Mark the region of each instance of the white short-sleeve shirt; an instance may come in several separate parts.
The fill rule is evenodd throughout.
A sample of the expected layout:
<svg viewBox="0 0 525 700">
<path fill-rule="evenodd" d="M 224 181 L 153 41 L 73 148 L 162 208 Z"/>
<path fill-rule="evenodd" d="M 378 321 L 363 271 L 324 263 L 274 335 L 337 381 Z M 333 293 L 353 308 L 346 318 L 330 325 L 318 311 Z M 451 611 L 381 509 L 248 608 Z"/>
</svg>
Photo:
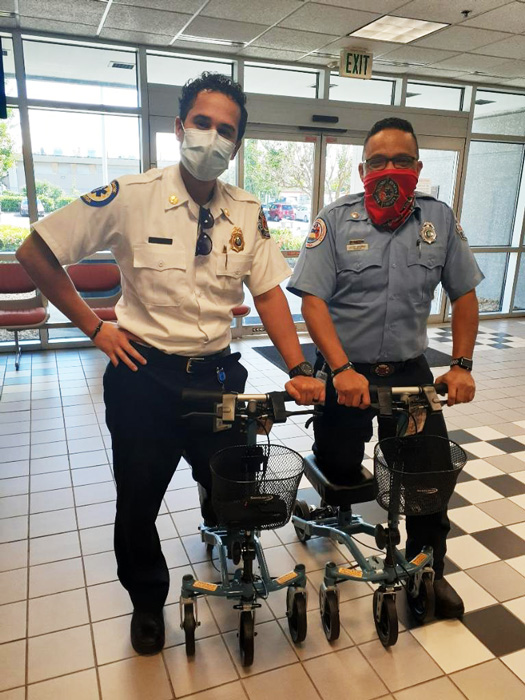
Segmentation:
<svg viewBox="0 0 525 700">
<path fill-rule="evenodd" d="M 269 236 L 258 200 L 248 192 L 218 181 L 209 207 L 215 220 L 214 227 L 206 231 L 214 243 L 208 256 L 195 256 L 198 228 L 199 206 L 189 197 L 177 165 L 162 169 L 154 169 L 140 175 L 126 176 L 75 201 L 34 224 L 34 228 L 47 244 L 62 265 L 72 264 L 100 250 L 111 250 L 121 270 L 123 295 L 115 308 L 119 324 L 147 343 L 165 352 L 191 356 L 213 354 L 225 348 L 231 339 L 232 308 L 243 302 L 243 282 L 255 298 L 277 286 L 290 275 L 290 270 L 277 245 Z"/>
</svg>

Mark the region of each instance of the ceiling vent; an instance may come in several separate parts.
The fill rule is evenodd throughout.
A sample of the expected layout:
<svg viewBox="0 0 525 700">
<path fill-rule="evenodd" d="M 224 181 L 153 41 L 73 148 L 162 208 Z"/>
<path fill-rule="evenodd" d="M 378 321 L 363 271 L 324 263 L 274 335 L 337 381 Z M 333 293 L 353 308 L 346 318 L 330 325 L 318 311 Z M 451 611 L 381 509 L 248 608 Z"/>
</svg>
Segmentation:
<svg viewBox="0 0 525 700">
<path fill-rule="evenodd" d="M 135 64 L 133 63 L 127 63 L 115 61 L 110 61 L 109 66 L 109 67 L 119 69 L 129 70 L 133 70 L 135 68 Z"/>
<path fill-rule="evenodd" d="M 474 101 L 476 105 L 483 105 L 490 104 L 495 102 L 494 100 L 478 99 Z"/>
</svg>

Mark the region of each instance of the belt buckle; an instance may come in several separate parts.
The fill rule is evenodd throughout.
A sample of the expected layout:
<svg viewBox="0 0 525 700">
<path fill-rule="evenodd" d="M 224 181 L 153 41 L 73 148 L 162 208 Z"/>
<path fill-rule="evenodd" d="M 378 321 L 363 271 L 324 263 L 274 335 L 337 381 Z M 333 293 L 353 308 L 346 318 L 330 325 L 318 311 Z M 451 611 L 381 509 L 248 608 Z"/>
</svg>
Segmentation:
<svg viewBox="0 0 525 700">
<path fill-rule="evenodd" d="M 394 371 L 393 365 L 386 363 L 378 363 L 373 367 L 373 371 L 377 376 L 384 377 L 390 376 Z"/>
<path fill-rule="evenodd" d="M 195 362 L 203 362 L 205 358 L 193 357 L 192 358 L 188 358 L 186 364 L 186 373 L 190 373 L 189 374 L 193 373 L 192 370 L 192 364 Z"/>
</svg>

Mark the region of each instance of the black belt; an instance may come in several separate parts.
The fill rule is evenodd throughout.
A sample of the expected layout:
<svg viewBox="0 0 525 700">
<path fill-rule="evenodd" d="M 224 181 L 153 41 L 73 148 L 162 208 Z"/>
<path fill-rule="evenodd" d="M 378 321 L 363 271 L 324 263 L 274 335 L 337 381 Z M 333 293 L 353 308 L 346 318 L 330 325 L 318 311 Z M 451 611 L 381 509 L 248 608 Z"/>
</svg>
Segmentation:
<svg viewBox="0 0 525 700">
<path fill-rule="evenodd" d="M 422 356 L 418 356 L 418 357 L 404 361 L 390 362 L 381 362 L 372 364 L 360 363 L 353 363 L 357 371 L 358 371 L 362 374 L 370 374 L 381 377 L 388 377 L 410 365 L 419 362 Z"/>
<path fill-rule="evenodd" d="M 212 367 L 216 367 L 217 361 L 231 354 L 230 348 L 228 347 L 217 353 L 204 356 L 194 356 L 190 357 L 173 354 L 169 354 L 151 346 L 147 346 L 136 343 L 132 343 L 137 350 L 152 364 L 165 367 L 169 369 L 183 370 L 189 374 L 193 374 L 202 371 L 209 371 Z"/>
</svg>

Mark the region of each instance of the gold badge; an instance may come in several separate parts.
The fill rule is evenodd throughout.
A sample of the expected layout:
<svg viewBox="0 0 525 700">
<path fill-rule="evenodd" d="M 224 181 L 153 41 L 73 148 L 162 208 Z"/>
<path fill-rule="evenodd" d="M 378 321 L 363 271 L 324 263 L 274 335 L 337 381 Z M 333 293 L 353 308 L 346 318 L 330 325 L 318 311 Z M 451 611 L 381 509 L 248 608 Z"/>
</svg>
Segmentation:
<svg viewBox="0 0 525 700">
<path fill-rule="evenodd" d="M 241 252 L 244 248 L 244 240 L 242 231 L 240 227 L 235 227 L 232 232 L 230 239 L 230 246 L 233 251 L 237 252 Z"/>
<path fill-rule="evenodd" d="M 434 225 L 430 222 L 424 222 L 420 232 L 420 236 L 423 241 L 428 244 L 433 244 L 437 237 L 436 231 Z"/>
<path fill-rule="evenodd" d="M 170 204 L 174 205 L 178 203 L 179 199 L 178 198 L 175 194 L 173 194 L 169 196 L 169 200 Z"/>
<path fill-rule="evenodd" d="M 353 220 L 354 218 L 354 220 L 359 218 L 359 213 L 356 211 L 355 211 L 350 214 L 350 215 Z"/>
</svg>

